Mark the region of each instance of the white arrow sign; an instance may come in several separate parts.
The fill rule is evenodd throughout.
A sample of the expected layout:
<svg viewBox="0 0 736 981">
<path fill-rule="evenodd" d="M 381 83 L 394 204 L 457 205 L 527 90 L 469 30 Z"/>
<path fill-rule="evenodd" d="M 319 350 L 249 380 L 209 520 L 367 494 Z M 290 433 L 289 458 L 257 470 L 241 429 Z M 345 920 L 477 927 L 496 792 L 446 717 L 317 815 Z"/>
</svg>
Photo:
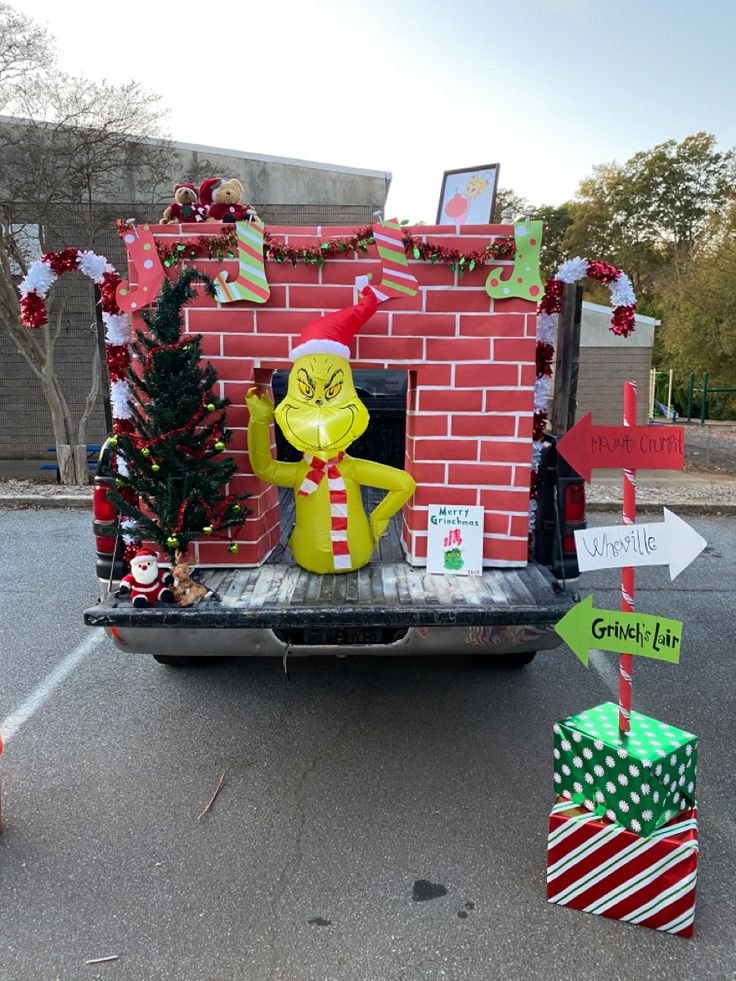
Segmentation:
<svg viewBox="0 0 736 981">
<path fill-rule="evenodd" d="M 580 571 L 591 571 L 600 569 L 660 565 L 669 565 L 671 580 L 675 579 L 706 547 L 706 540 L 688 524 L 664 507 L 664 522 L 591 528 L 574 532 Z"/>
</svg>

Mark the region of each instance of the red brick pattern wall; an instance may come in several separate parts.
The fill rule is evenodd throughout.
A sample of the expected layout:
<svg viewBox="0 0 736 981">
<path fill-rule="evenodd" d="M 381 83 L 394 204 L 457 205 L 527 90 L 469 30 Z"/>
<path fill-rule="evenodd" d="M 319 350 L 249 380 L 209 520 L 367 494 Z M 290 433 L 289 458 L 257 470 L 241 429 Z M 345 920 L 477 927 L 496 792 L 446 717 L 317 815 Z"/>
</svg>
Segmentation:
<svg viewBox="0 0 736 981">
<path fill-rule="evenodd" d="M 409 375 L 406 468 L 416 479 L 417 493 L 404 509 L 403 532 L 408 560 L 417 565 L 426 564 L 428 504 L 480 504 L 485 508 L 484 562 L 487 567 L 526 564 L 536 337 L 534 304 L 516 299 L 491 301 L 484 288 L 489 268 L 478 268 L 462 277 L 445 265 L 411 261 L 410 266 L 421 287 L 416 297 L 385 302 L 353 341 L 353 367 L 408 371 Z M 276 490 L 257 479 L 250 470 L 246 448 L 247 413 L 243 395 L 256 383 L 267 385 L 271 370 L 290 367 L 289 350 L 302 328 L 317 316 L 356 301 L 355 275 L 373 273 L 374 281 L 380 280 L 380 263 L 374 247 L 365 255 L 348 253 L 321 266 L 266 262 L 272 298 L 264 306 L 243 302 L 219 305 L 202 293 L 185 311 L 187 332 L 203 334 L 202 350 L 217 369 L 222 395 L 233 400 L 227 416 L 234 435 L 229 449 L 240 470 L 230 489 L 250 492 L 252 513 L 238 538 L 241 552 L 232 557 L 225 543 L 205 540 L 196 544 L 196 560 L 203 565 L 254 565 L 264 560 L 279 540 L 279 510 Z M 468 250 L 483 248 L 490 239 L 512 233 L 510 226 L 466 226 L 459 235 L 452 226 L 419 226 L 409 231 L 437 243 Z M 292 246 L 308 246 L 327 237 L 353 234 L 354 228 L 273 227 L 268 233 Z M 165 242 L 223 230 L 221 225 L 152 226 L 157 239 Z M 214 278 L 224 267 L 235 277 L 236 262 L 212 260 L 195 263 Z"/>
</svg>

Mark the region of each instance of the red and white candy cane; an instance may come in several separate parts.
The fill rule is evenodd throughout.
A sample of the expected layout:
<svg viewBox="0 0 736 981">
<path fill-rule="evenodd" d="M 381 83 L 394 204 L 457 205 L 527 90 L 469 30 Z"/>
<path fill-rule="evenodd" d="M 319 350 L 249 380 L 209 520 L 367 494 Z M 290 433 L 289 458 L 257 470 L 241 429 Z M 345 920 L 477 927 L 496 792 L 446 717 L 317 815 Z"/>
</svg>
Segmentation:
<svg viewBox="0 0 736 981">
<path fill-rule="evenodd" d="M 629 732 L 632 697 L 633 658 L 632 654 L 619 654 L 619 730 L 623 733 Z M 623 468 L 623 525 L 634 525 L 636 520 L 636 470 Z M 635 584 L 635 567 L 623 567 L 621 577 L 621 611 L 626 612 L 634 612 Z M 636 427 L 637 390 L 635 382 L 625 382 L 624 387 L 624 427 Z"/>
</svg>

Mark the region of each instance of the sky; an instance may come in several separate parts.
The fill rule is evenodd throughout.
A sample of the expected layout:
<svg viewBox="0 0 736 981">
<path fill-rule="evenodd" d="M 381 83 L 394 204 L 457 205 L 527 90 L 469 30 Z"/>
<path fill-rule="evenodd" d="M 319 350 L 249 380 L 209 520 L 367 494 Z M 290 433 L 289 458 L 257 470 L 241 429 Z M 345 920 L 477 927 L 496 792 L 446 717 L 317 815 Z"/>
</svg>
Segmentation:
<svg viewBox="0 0 736 981">
<path fill-rule="evenodd" d="M 567 201 L 596 164 L 626 160 L 637 151 L 702 130 L 715 134 L 722 149 L 736 146 L 736 58 L 736 4 L 731 0 L 608 0 L 483 0 L 462 4 L 448 0 L 283 0 L 209 8 L 183 0 L 174 5 L 134 0 L 104 8 L 85 0 L 60 5 L 57 0 L 14 0 L 15 7 L 48 26 L 57 38 L 61 70 L 117 82 L 133 79 L 160 94 L 171 111 L 166 126 L 172 140 L 392 172 L 387 211 L 403 220 L 434 222 L 444 170 L 499 162 L 500 184 L 538 205 Z"/>
</svg>

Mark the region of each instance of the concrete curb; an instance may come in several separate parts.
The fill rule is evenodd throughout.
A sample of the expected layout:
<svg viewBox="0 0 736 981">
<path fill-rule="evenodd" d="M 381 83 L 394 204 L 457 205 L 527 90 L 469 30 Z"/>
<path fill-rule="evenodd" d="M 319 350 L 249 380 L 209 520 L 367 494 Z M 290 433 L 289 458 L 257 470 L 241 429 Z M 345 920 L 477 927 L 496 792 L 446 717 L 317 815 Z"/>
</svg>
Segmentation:
<svg viewBox="0 0 736 981">
<path fill-rule="evenodd" d="M 665 501 L 659 502 L 637 502 L 637 514 L 657 514 L 661 516 L 662 508 L 666 506 L 680 514 L 699 515 L 736 515 L 736 503 L 710 501 L 690 502 L 686 501 L 678 502 Z M 37 495 L 15 496 L 0 496 L 0 508 L 15 509 L 29 508 L 46 509 L 92 509 L 92 497 L 59 496 L 51 497 Z M 622 501 L 611 500 L 609 501 L 587 501 L 587 511 L 591 513 L 622 511 Z"/>
<path fill-rule="evenodd" d="M 91 496 L 87 497 L 61 496 L 50 497 L 39 495 L 25 495 L 23 496 L 0 496 L 0 508 L 14 509 L 25 508 L 50 509 L 92 509 L 93 500 Z"/>
<path fill-rule="evenodd" d="M 650 502 L 637 502 L 637 514 L 661 514 L 664 506 L 679 514 L 700 515 L 736 515 L 736 503 L 728 502 L 692 502 L 684 501 L 680 502 L 664 501 L 658 503 L 649 501 Z M 606 501 L 586 502 L 587 513 L 622 511 L 622 501 Z"/>
</svg>

